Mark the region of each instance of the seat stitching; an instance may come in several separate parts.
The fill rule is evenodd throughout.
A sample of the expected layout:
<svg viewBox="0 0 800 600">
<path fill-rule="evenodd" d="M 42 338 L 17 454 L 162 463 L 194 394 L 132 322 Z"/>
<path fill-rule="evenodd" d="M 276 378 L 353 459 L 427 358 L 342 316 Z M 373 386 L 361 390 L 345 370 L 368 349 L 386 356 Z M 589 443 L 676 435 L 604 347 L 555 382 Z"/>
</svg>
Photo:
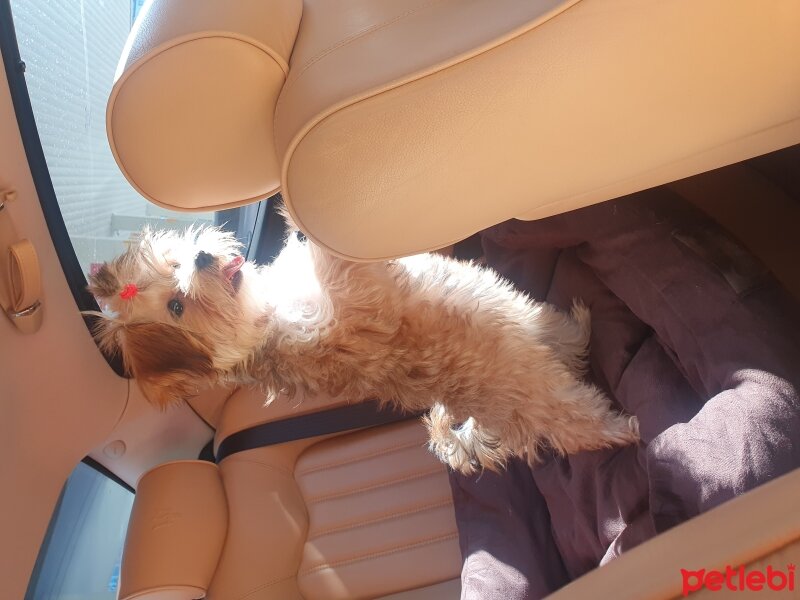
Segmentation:
<svg viewBox="0 0 800 600">
<path fill-rule="evenodd" d="M 343 497 L 361 492 L 377 489 L 395 484 L 422 478 L 435 474 L 442 473 L 442 468 L 437 465 L 436 469 L 416 473 L 400 478 L 364 486 L 354 489 L 341 491 L 310 498 L 306 500 L 307 505 L 313 504 L 321 501 Z"/>
<path fill-rule="evenodd" d="M 288 77 L 286 80 L 275 107 L 275 111 L 273 119 L 273 126 L 275 125 L 277 116 L 287 95 L 286 92 L 300 80 L 302 75 L 311 67 L 325 57 L 357 39 L 394 24 L 417 13 L 422 11 L 437 3 L 443 2 L 440 0 L 429 0 L 418 7 L 407 11 L 386 21 L 371 26 L 355 33 L 322 51 L 307 62 L 299 71 L 296 77 L 292 77 L 293 70 L 290 68 Z"/>
<path fill-rule="evenodd" d="M 455 538 L 459 535 L 456 531 L 452 533 L 425 539 L 409 544 L 386 550 L 339 560 L 331 563 L 325 563 L 303 571 L 298 572 L 298 577 L 316 572 L 322 570 L 340 566 L 344 566 L 358 562 L 375 559 L 416 548 Z"/>
<path fill-rule="evenodd" d="M 261 584 L 249 590 L 239 597 L 239 600 L 243 600 L 247 598 L 253 594 L 263 589 L 284 581 L 297 577 L 291 573 L 290 575 L 277 578 Z"/>
<path fill-rule="evenodd" d="M 360 30 L 341 40 L 335 44 L 319 52 L 299 69 L 296 77 L 286 82 L 287 86 L 297 80 L 307 70 L 317 62 L 344 46 L 356 40 L 411 16 L 443 0 L 428 0 L 420 5 L 404 12 L 389 19 Z"/>
<path fill-rule="evenodd" d="M 345 465 L 392 453 L 392 452 L 416 446 L 421 446 L 422 442 L 417 440 L 411 443 L 404 443 L 388 447 L 370 454 L 362 455 L 354 458 L 350 458 L 340 461 L 327 463 L 296 472 L 296 474 L 300 476 L 326 469 Z"/>
<path fill-rule="evenodd" d="M 404 511 L 383 513 L 371 519 L 359 521 L 352 521 L 342 525 L 328 528 L 315 533 L 313 538 L 309 538 L 307 542 L 313 541 L 322 537 L 335 533 L 364 526 L 396 519 L 402 517 L 453 504 L 451 498 L 444 499 L 413 507 Z"/>
<path fill-rule="evenodd" d="M 250 459 L 238 458 L 238 457 L 230 461 L 232 462 L 241 463 L 248 463 L 256 465 L 266 469 L 273 470 L 281 473 L 293 479 L 294 479 L 294 474 L 289 470 L 282 467 L 272 465 L 261 461 Z"/>
</svg>

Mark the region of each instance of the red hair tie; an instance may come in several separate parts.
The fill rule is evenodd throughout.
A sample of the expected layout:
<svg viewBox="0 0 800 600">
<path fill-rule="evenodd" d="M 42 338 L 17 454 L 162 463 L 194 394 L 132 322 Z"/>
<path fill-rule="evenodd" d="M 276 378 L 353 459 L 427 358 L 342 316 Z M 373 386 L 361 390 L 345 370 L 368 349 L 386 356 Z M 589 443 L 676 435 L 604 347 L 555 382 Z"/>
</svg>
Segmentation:
<svg viewBox="0 0 800 600">
<path fill-rule="evenodd" d="M 138 289 L 136 284 L 130 283 L 124 286 L 123 290 L 119 294 L 122 299 L 127 300 L 132 299 L 138 293 Z"/>
</svg>

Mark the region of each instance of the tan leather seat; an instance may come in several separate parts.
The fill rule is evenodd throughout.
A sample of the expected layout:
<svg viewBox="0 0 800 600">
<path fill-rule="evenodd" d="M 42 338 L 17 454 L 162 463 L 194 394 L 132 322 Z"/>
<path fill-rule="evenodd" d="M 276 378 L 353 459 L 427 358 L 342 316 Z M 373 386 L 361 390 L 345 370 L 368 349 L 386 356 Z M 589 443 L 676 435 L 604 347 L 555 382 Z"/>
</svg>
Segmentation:
<svg viewBox="0 0 800 600">
<path fill-rule="evenodd" d="M 358 260 L 391 257 L 442 247 L 510 217 L 539 218 L 641 190 L 800 142 L 800 35 L 800 2 L 789 0 L 697 0 L 541 0 L 419 1 L 415 0 L 250 0 L 227 4 L 211 0 L 158 0 L 148 7 L 123 56 L 107 113 L 109 140 L 122 171 L 141 193 L 158 204 L 186 211 L 239 206 L 281 190 L 290 212 L 306 234 L 335 253 Z"/>
<path fill-rule="evenodd" d="M 234 454 L 218 465 L 201 461 L 180 461 L 163 464 L 145 474 L 139 482 L 123 556 L 119 600 L 192 600 L 198 598 L 242 600 L 381 598 L 396 600 L 443 600 L 459 598 L 460 560 L 449 487 L 444 470 L 424 450 L 425 433 L 416 422 L 408 422 L 320 439 L 311 439 Z M 800 560 L 800 470 L 796 470 L 659 536 L 552 594 L 553 600 L 611 598 L 638 600 L 681 597 L 681 568 L 703 567 L 725 571 L 725 565 L 747 565 L 747 570 L 785 567 Z M 261 399 L 253 393 L 241 393 L 230 400 L 225 432 L 234 420 L 245 426 L 252 420 L 264 420 Z M 287 404 L 271 415 L 278 419 L 292 411 Z M 305 408 L 314 411 L 327 402 L 317 400 Z M 709 597 L 727 597 L 724 590 Z"/>
<path fill-rule="evenodd" d="M 260 448 L 231 455 L 217 466 L 203 461 L 182 461 L 164 464 L 145 474 L 139 484 L 123 557 L 120 598 L 197 598 L 206 593 L 211 600 L 379 598 L 395 594 L 410 600 L 459 597 L 461 561 L 450 488 L 444 467 L 426 450 L 426 432 L 420 423 L 413 420 L 366 430 Z M 300 412 L 315 411 L 331 402 L 325 398 L 307 402 L 294 411 L 288 401 L 265 409 L 261 395 L 241 391 L 228 400 L 221 416 L 218 440 L 238 429 Z"/>
</svg>

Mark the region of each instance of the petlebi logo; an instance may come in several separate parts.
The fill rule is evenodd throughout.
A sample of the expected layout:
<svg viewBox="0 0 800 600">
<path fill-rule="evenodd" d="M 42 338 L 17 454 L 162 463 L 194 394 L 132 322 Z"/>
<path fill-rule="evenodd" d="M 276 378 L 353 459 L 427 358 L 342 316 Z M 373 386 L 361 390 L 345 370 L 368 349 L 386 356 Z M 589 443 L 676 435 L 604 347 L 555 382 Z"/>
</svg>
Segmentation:
<svg viewBox="0 0 800 600">
<path fill-rule="evenodd" d="M 789 564 L 784 571 L 769 564 L 765 569 L 748 569 L 744 566 L 734 567 L 727 565 L 723 571 L 702 569 L 698 570 L 681 569 L 682 581 L 682 593 L 684 597 L 695 591 L 706 589 L 713 592 L 720 591 L 734 592 L 745 591 L 771 591 L 778 592 L 795 590 L 795 564 Z"/>
</svg>

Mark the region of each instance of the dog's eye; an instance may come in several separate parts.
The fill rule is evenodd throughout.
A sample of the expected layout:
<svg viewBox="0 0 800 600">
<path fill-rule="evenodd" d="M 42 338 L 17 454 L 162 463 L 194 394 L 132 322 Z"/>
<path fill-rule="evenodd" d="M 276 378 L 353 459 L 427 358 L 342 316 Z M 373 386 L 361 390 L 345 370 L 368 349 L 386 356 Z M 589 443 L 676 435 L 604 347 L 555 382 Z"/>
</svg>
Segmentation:
<svg viewBox="0 0 800 600">
<path fill-rule="evenodd" d="M 180 263 L 176 262 L 172 262 L 170 266 L 175 270 L 179 269 L 180 267 Z"/>
<path fill-rule="evenodd" d="M 183 304 L 177 299 L 171 299 L 167 304 L 168 309 L 176 316 L 179 317 L 181 316 L 184 310 Z"/>
</svg>

